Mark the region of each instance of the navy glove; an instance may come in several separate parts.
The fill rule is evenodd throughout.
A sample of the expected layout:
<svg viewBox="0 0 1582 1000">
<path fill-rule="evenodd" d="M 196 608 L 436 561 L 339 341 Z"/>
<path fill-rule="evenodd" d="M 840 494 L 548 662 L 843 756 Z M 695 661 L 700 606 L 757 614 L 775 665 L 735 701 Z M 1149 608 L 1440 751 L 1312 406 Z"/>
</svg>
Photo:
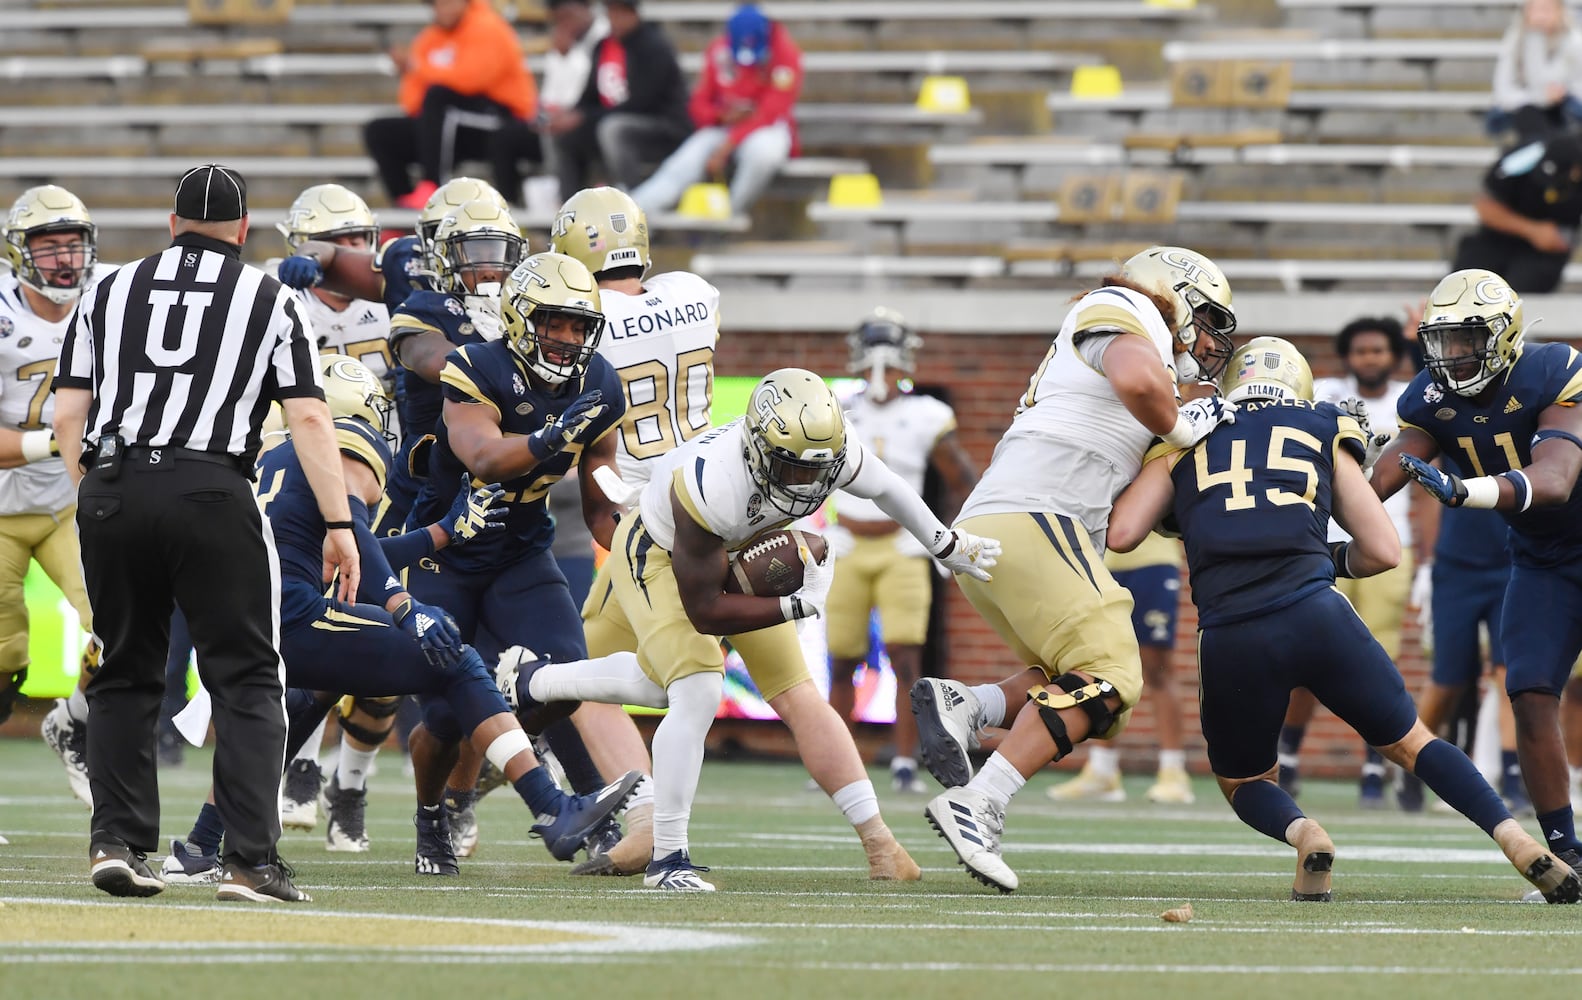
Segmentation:
<svg viewBox="0 0 1582 1000">
<path fill-rule="evenodd" d="M 1468 498 L 1468 491 L 1462 479 L 1455 475 L 1437 468 L 1417 457 L 1409 454 L 1402 454 L 1399 460 L 1401 468 L 1433 497 L 1446 506 L 1459 508 Z"/>
<path fill-rule="evenodd" d="M 277 269 L 278 280 L 284 285 L 299 290 L 306 289 L 319 285 L 324 279 L 323 269 L 316 257 L 301 255 L 292 255 L 281 260 Z"/>
<path fill-rule="evenodd" d="M 504 530 L 510 508 L 495 505 L 506 493 L 500 483 L 490 484 L 474 490 L 470 487 L 471 476 L 463 474 L 462 485 L 448 513 L 438 524 L 447 535 L 451 546 L 461 546 L 483 535 Z"/>
<path fill-rule="evenodd" d="M 433 605 L 421 604 L 409 597 L 393 612 L 394 623 L 419 643 L 430 663 L 447 670 L 454 666 L 462 652 L 463 644 L 456 621 L 449 613 Z"/>
<path fill-rule="evenodd" d="M 594 389 L 579 397 L 557 418 L 538 431 L 528 437 L 528 445 L 532 453 L 539 462 L 545 461 L 579 439 L 589 426 L 603 416 L 608 407 L 602 403 L 602 390 Z"/>
</svg>

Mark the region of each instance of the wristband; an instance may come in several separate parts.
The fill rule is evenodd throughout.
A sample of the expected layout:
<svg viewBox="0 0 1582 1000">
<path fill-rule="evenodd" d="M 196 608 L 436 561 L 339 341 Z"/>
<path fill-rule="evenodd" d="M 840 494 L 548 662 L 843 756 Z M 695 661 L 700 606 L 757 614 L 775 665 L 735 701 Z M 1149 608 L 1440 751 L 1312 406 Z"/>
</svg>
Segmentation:
<svg viewBox="0 0 1582 1000">
<path fill-rule="evenodd" d="M 786 622 L 793 622 L 817 616 L 817 610 L 797 595 L 791 594 L 780 598 L 781 610 Z"/>
<path fill-rule="evenodd" d="M 53 431 L 46 429 L 23 432 L 20 436 L 20 451 L 25 463 L 32 463 L 42 461 L 60 455 Z"/>
<path fill-rule="evenodd" d="M 1517 512 L 1523 512 L 1530 508 L 1532 501 L 1532 490 L 1530 482 L 1524 472 L 1517 470 L 1510 470 L 1499 476 L 1512 483 L 1516 490 L 1515 505 Z"/>
<path fill-rule="evenodd" d="M 325 520 L 325 526 L 326 530 L 354 530 L 354 522 L 350 520 L 333 521 Z"/>
<path fill-rule="evenodd" d="M 1191 423 L 1182 415 L 1178 413 L 1177 421 L 1173 427 L 1161 440 L 1177 449 L 1188 449 L 1196 443 L 1197 437 Z"/>
<path fill-rule="evenodd" d="M 1495 509 L 1499 499 L 1499 484 L 1501 476 L 1483 476 L 1462 481 L 1468 495 L 1460 506 L 1476 509 Z"/>
<path fill-rule="evenodd" d="M 1337 578 L 1355 578 L 1348 565 L 1350 541 L 1332 542 L 1329 547 Z"/>
</svg>

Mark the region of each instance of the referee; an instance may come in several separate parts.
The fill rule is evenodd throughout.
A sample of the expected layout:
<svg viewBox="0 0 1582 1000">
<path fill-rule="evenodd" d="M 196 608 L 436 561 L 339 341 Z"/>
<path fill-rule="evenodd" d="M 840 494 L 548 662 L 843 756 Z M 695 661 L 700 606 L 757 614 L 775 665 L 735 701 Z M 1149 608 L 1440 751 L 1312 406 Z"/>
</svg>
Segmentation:
<svg viewBox="0 0 1582 1000">
<path fill-rule="evenodd" d="M 170 248 L 120 268 L 81 297 L 54 378 L 56 434 L 66 466 L 80 486 L 78 518 L 85 579 L 105 657 L 88 688 L 87 767 L 94 806 L 89 847 L 92 882 L 114 896 L 148 896 L 165 885 L 144 860 L 158 845 L 159 799 L 155 764 L 156 738 L 173 602 L 188 619 L 202 681 L 212 697 L 215 730 L 214 797 L 227 832 L 218 899 L 306 901 L 278 857 L 278 794 L 286 733 L 282 663 L 278 652 L 279 570 L 268 524 L 261 516 L 249 482 L 270 400 L 280 400 L 303 466 L 327 522 L 326 570 L 339 569 L 341 598 L 351 600 L 358 586 L 358 560 L 330 412 L 320 386 L 315 340 L 291 290 L 239 258 L 248 230 L 245 182 L 235 171 L 215 164 L 189 169 L 176 186 Z"/>
</svg>

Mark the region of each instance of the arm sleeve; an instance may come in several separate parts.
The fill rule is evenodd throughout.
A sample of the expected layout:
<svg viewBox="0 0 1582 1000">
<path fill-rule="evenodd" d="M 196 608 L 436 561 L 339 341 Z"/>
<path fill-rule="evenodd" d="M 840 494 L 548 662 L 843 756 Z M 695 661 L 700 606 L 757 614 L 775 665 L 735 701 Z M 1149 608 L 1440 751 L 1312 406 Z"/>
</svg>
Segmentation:
<svg viewBox="0 0 1582 1000">
<path fill-rule="evenodd" d="M 296 298 L 285 286 L 278 286 L 273 327 L 277 343 L 273 352 L 273 372 L 276 400 L 298 397 L 324 398 L 313 334 L 305 316 L 301 314 Z"/>
<path fill-rule="evenodd" d="M 424 527 L 398 535 L 377 539 L 378 543 L 386 560 L 396 570 L 404 569 L 413 565 L 423 558 L 433 555 L 435 551 L 433 539 L 426 527 Z M 394 593 L 393 589 L 386 592 L 386 599 L 389 593 Z"/>
<path fill-rule="evenodd" d="M 799 96 L 803 81 L 802 59 L 800 50 L 788 40 L 776 47 L 770 72 L 770 86 L 761 93 L 752 114 L 731 129 L 729 140 L 733 146 L 738 145 L 753 131 L 789 118 Z"/>
<path fill-rule="evenodd" d="M 932 554 L 941 550 L 950 532 L 902 478 L 860 444 L 857 447 L 859 463 L 851 480 L 840 487 L 852 495 L 873 500 L 884 513 L 907 530 Z"/>
<path fill-rule="evenodd" d="M 1079 339 L 1074 335 L 1074 346 L 1079 357 L 1098 374 L 1104 374 L 1102 362 L 1104 351 L 1123 333 L 1091 332 Z"/>
<path fill-rule="evenodd" d="M 93 286 L 82 296 L 72 316 L 53 378 L 53 386 L 91 390 L 93 386 L 93 349 L 91 316 L 96 300 L 97 286 Z"/>
<path fill-rule="evenodd" d="M 361 498 L 348 496 L 362 570 L 357 597 L 358 603 L 367 603 L 383 607 L 391 595 L 404 589 L 387 559 L 380 543 L 370 528 L 371 512 Z"/>
</svg>

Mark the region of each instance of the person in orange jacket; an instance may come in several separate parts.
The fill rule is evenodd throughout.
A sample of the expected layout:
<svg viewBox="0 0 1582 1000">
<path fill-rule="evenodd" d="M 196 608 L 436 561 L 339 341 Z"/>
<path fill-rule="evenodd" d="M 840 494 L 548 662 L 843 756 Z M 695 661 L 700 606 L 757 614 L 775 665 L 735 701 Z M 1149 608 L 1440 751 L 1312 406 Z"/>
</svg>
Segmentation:
<svg viewBox="0 0 1582 1000">
<path fill-rule="evenodd" d="M 400 207 L 421 208 L 460 159 L 488 159 L 494 165 L 497 183 L 503 168 L 508 168 L 507 179 L 515 174 L 516 147 L 507 152 L 497 148 L 508 124 L 530 120 L 537 114 L 538 96 L 514 29 L 488 0 L 431 0 L 434 21 L 421 31 L 408 49 L 394 49 L 390 54 L 402 76 L 398 100 L 406 115 L 372 120 L 364 128 L 365 144 L 391 200 Z M 421 179 L 414 186 L 407 171 L 414 162 L 420 167 Z"/>
<path fill-rule="evenodd" d="M 754 3 L 740 6 L 727 22 L 725 32 L 712 41 L 705 52 L 703 73 L 688 108 L 697 130 L 649 178 L 630 193 L 647 213 L 671 210 L 688 186 L 708 178 L 724 179 L 732 161 L 736 167 L 730 182 L 730 197 L 733 213 L 746 213 L 798 146 L 793 110 L 803 82 L 801 51 L 782 24 L 771 21 Z"/>
</svg>

